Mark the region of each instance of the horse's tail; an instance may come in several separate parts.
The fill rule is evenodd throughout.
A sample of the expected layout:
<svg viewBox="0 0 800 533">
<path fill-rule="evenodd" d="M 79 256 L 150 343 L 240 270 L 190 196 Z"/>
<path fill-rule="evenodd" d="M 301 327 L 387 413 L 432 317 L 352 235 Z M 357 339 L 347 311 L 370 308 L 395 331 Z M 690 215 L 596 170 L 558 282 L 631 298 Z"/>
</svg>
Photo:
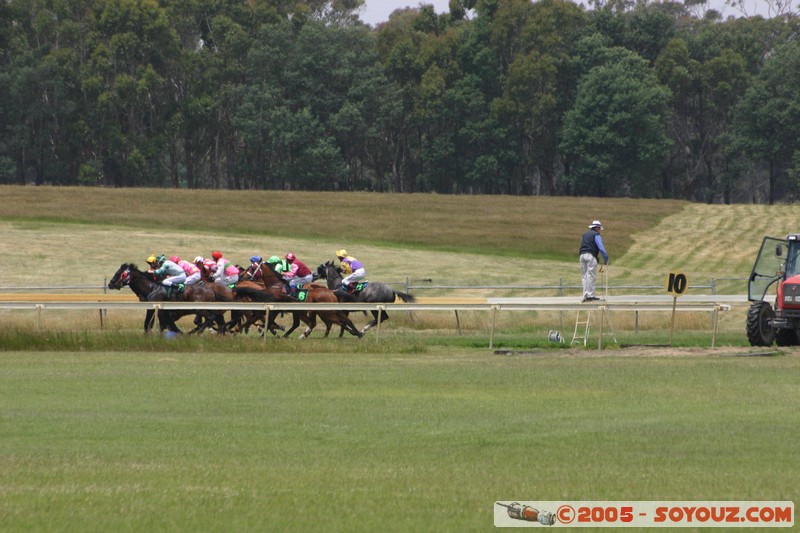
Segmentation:
<svg viewBox="0 0 800 533">
<path fill-rule="evenodd" d="M 263 290 L 247 287 L 237 287 L 233 289 L 235 293 L 240 296 L 244 296 L 250 298 L 255 301 L 260 302 L 270 302 L 275 300 L 272 295 Z"/>
<path fill-rule="evenodd" d="M 412 303 L 416 302 L 416 298 L 412 295 L 404 292 L 394 290 L 394 294 L 398 297 L 400 297 L 403 302 L 408 303 Z"/>
</svg>

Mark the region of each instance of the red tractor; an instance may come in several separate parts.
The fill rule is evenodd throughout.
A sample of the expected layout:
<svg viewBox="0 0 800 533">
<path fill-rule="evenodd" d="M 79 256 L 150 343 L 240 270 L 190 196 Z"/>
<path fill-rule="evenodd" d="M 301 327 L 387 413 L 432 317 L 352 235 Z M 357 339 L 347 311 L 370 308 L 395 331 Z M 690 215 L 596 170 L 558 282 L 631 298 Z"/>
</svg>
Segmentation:
<svg viewBox="0 0 800 533">
<path fill-rule="evenodd" d="M 800 234 L 790 234 L 784 239 L 764 237 L 760 250 L 749 279 L 748 288 L 748 298 L 751 302 L 747 318 L 747 333 L 750 344 L 754 346 L 770 346 L 775 342 L 779 346 L 792 346 L 800 344 L 800 259 Z M 774 307 L 765 299 L 772 284 L 777 284 L 777 294 Z"/>
</svg>

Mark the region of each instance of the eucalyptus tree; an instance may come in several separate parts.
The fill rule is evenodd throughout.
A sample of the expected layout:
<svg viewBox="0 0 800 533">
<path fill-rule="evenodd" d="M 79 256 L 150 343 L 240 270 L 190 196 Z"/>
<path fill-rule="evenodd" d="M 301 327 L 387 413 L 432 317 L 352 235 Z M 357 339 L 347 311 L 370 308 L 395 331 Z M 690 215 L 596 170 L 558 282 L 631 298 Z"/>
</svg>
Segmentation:
<svg viewBox="0 0 800 533">
<path fill-rule="evenodd" d="M 386 76 L 396 89 L 396 96 L 391 114 L 390 126 L 383 133 L 391 153 L 390 171 L 390 190 L 397 192 L 414 192 L 419 189 L 415 178 L 422 170 L 422 163 L 419 153 L 420 133 L 417 127 L 417 119 L 416 106 L 421 97 L 422 87 L 422 78 L 428 67 L 423 57 L 423 48 L 431 37 L 415 26 L 416 12 L 411 9 L 395 13 L 386 23 L 380 25 L 376 30 L 376 45 L 379 58 Z"/>
<path fill-rule="evenodd" d="M 800 93 L 796 90 L 800 83 L 800 45 L 795 41 L 791 41 L 776 49 L 734 110 L 733 130 L 730 139 L 729 150 L 733 153 L 741 152 L 764 165 L 768 176 L 765 198 L 770 205 L 786 192 L 796 195 L 799 190 L 797 184 L 789 183 L 786 179 L 791 171 L 794 176 L 800 144 L 800 132 L 796 126 L 800 121 Z"/>
<path fill-rule="evenodd" d="M 166 140 L 164 136 L 165 111 L 170 101 L 166 80 L 169 63 L 179 54 L 179 42 L 165 9 L 154 0 L 100 0 L 97 8 L 95 29 L 89 36 L 89 56 L 82 68 L 82 88 L 87 104 L 86 119 L 89 123 L 85 140 L 100 163 L 103 183 L 116 186 L 165 185 L 166 174 L 160 163 L 161 150 Z"/>
<path fill-rule="evenodd" d="M 744 59 L 738 54 L 727 48 L 720 50 L 718 54 L 697 59 L 690 57 L 689 47 L 683 38 L 674 38 L 655 62 L 655 68 L 660 80 L 671 92 L 670 106 L 672 111 L 668 129 L 672 145 L 667 169 L 664 175 L 663 189 L 666 196 L 711 202 L 721 199 L 729 202 L 732 191 L 729 171 L 730 163 L 719 140 L 730 128 L 732 110 L 748 85 L 750 79 Z"/>
<path fill-rule="evenodd" d="M 85 57 L 86 37 L 92 28 L 92 2 L 80 2 L 73 0 L 56 0 L 49 2 L 37 2 L 29 0 L 9 0 L 0 7 L 0 95 L 0 122 L 4 130 L 0 138 L 0 178 L 4 181 L 69 184 L 78 183 L 85 122 L 82 118 L 80 67 Z"/>
<path fill-rule="evenodd" d="M 558 138 L 566 112 L 573 104 L 577 82 L 573 59 L 573 45 L 587 26 L 588 18 L 576 5 L 566 2 L 547 0 L 534 4 L 522 1 L 502 3 L 495 11 L 492 30 L 493 42 L 507 67 L 502 84 L 502 95 L 493 103 L 493 110 L 503 123 L 512 124 L 518 150 L 516 160 L 524 185 L 523 192 L 537 194 L 556 194 L 560 161 Z"/>
<path fill-rule="evenodd" d="M 659 176 L 665 164 L 669 143 L 665 133 L 669 91 L 659 84 L 647 61 L 631 51 L 617 47 L 594 51 L 599 60 L 580 81 L 574 107 L 566 114 L 561 148 L 569 164 L 569 171 L 564 178 L 572 194 L 599 196 L 618 196 L 651 197 L 660 195 Z"/>
</svg>

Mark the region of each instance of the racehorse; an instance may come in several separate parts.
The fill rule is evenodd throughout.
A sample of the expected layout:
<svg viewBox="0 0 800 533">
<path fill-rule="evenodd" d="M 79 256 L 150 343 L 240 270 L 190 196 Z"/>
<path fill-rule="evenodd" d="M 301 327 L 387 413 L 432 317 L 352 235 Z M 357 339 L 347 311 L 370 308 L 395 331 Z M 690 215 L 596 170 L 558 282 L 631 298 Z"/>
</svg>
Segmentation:
<svg viewBox="0 0 800 533">
<path fill-rule="evenodd" d="M 270 312 L 268 321 L 267 313 L 263 311 L 248 310 L 249 311 L 232 312 L 231 319 L 226 326 L 227 329 L 236 332 L 248 332 L 249 328 L 254 325 L 258 327 L 260 332 L 264 327 L 274 335 L 277 335 L 277 330 L 285 331 L 285 329 L 274 321 L 277 312 Z M 250 302 L 254 301 L 253 297 L 247 293 L 251 290 L 265 292 L 266 288 L 263 283 L 245 280 L 237 283 L 231 291 L 235 300 L 243 302 Z M 273 297 L 267 301 L 275 301 Z M 291 301 L 288 298 L 284 301 Z"/>
<path fill-rule="evenodd" d="M 395 290 L 386 284 L 378 282 L 368 282 L 364 289 L 351 295 L 346 295 L 342 290 L 342 276 L 340 270 L 334 265 L 332 260 L 318 266 L 317 271 L 317 277 L 326 279 L 328 288 L 334 291 L 341 302 L 374 303 L 393 303 L 398 297 L 404 302 L 409 303 L 417 301 L 413 295 Z M 362 334 L 378 324 L 379 311 L 370 311 L 374 319 L 366 325 L 361 332 Z M 384 309 L 379 317 L 382 322 L 388 320 L 388 315 Z"/>
<path fill-rule="evenodd" d="M 213 291 L 204 285 L 196 284 L 186 286 L 183 292 L 176 294 L 171 294 L 167 287 L 156 281 L 151 274 L 140 271 L 137 266 L 131 263 L 123 263 L 108 283 L 108 289 L 119 290 L 125 286 L 129 286 L 139 300 L 144 302 L 165 301 L 210 302 L 218 301 L 217 297 Z M 166 329 L 176 332 L 181 332 L 174 320 L 189 314 L 198 314 L 205 318 L 204 322 L 199 324 L 191 333 L 202 331 L 210 322 L 216 324 L 218 331 L 224 332 L 224 321 L 221 313 L 208 311 L 173 311 L 169 312 L 159 311 L 158 315 L 160 328 L 162 331 Z M 144 329 L 147 333 L 152 326 L 155 311 L 149 308 L 145 318 Z"/>
<path fill-rule="evenodd" d="M 301 320 L 306 323 L 307 328 L 299 338 L 307 338 L 315 327 L 317 315 L 322 320 L 326 327 L 325 337 L 327 337 L 333 324 L 339 324 L 342 329 L 340 336 L 346 331 L 358 337 L 363 336 L 348 317 L 346 312 L 330 310 L 332 311 L 293 311 L 293 326 L 284 334 L 284 338 L 297 328 Z M 261 263 L 261 277 L 265 284 L 266 288 L 260 295 L 257 291 L 243 291 L 243 293 L 259 301 L 280 301 L 287 302 L 298 301 L 287 294 L 289 290 L 288 282 L 275 272 L 272 264 Z M 337 303 L 337 297 L 327 288 L 318 284 L 306 284 L 301 292 L 304 302 L 313 303 Z"/>
</svg>

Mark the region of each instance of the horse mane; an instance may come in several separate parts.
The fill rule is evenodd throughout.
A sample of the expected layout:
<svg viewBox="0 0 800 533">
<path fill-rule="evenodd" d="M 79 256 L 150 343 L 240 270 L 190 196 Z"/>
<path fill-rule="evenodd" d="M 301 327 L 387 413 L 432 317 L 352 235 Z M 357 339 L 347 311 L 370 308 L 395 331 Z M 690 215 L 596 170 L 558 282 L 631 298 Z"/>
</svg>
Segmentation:
<svg viewBox="0 0 800 533">
<path fill-rule="evenodd" d="M 264 262 L 261 266 L 268 268 L 275 278 L 286 286 L 288 287 L 289 286 L 289 282 L 281 275 L 276 272 L 273 264 L 271 263 Z"/>
</svg>

